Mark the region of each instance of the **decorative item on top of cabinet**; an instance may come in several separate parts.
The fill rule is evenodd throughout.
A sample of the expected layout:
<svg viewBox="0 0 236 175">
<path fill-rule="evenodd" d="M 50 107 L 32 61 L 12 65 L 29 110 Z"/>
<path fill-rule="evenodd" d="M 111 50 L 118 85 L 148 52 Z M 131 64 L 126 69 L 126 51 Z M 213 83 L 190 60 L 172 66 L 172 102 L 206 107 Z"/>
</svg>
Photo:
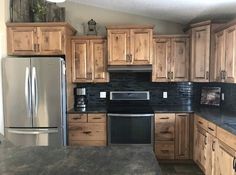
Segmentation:
<svg viewBox="0 0 236 175">
<path fill-rule="evenodd" d="M 151 65 L 152 63 L 153 52 L 152 49 L 153 26 L 137 26 L 133 25 L 135 26 L 107 26 L 108 46 L 108 65 Z"/>
<path fill-rule="evenodd" d="M 107 145 L 106 132 L 106 114 L 104 113 L 83 113 L 79 114 L 70 114 L 68 115 L 69 135 L 69 145 L 72 146 L 77 146 L 75 145 L 84 146 L 105 146 Z"/>
<path fill-rule="evenodd" d="M 154 56 L 153 60 L 152 81 L 155 82 L 165 82 L 172 81 L 176 82 L 181 81 L 188 81 L 189 79 L 189 36 L 187 35 L 157 35 L 159 36 L 154 36 Z"/>
<path fill-rule="evenodd" d="M 236 71 L 234 67 L 236 66 L 236 57 L 235 53 L 236 41 L 236 25 L 233 25 L 223 30 L 219 31 L 215 34 L 216 41 L 215 56 L 215 61 L 214 80 L 218 82 L 222 82 L 235 83 L 236 81 Z"/>
<path fill-rule="evenodd" d="M 67 50 L 68 41 L 68 37 L 74 35 L 77 31 L 67 23 L 61 22 L 63 23 L 7 23 L 7 39 L 8 55 L 65 55 Z"/>
<path fill-rule="evenodd" d="M 191 50 L 190 63 L 191 61 L 190 75 L 191 81 L 198 82 L 208 82 L 212 79 L 214 66 L 214 50 L 215 44 L 214 46 L 215 41 L 214 34 L 213 30 L 217 27 L 221 25 L 220 23 L 213 23 L 210 21 L 205 21 L 200 23 L 192 24 L 190 26 L 190 30 L 187 32 L 190 34 L 191 38 Z"/>
<path fill-rule="evenodd" d="M 155 151 L 156 155 L 159 160 L 187 160 L 191 159 L 190 150 L 192 150 L 190 142 L 191 133 L 190 132 L 191 119 L 191 115 L 187 113 L 159 113 L 155 114 Z"/>
<path fill-rule="evenodd" d="M 73 37 L 72 40 L 72 72 L 73 82 L 77 83 L 84 82 L 93 82 L 97 83 L 102 82 L 109 82 L 109 76 L 107 70 L 107 63 L 106 44 L 106 40 L 104 37 L 96 36 L 82 36 L 78 37 Z"/>
</svg>

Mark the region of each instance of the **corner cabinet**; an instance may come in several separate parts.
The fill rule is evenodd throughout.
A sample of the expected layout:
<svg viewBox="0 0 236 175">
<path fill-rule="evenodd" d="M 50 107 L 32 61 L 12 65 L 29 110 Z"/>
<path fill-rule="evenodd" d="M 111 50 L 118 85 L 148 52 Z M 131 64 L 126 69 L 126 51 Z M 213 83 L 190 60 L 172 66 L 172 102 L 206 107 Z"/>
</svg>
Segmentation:
<svg viewBox="0 0 236 175">
<path fill-rule="evenodd" d="M 67 50 L 67 45 L 69 40 L 69 36 L 73 36 L 76 32 L 69 24 L 65 23 L 60 23 L 54 22 L 56 23 L 7 23 L 7 43 L 8 55 L 65 55 Z"/>
<path fill-rule="evenodd" d="M 152 81 L 155 82 L 166 82 L 171 81 L 175 82 L 184 81 L 188 81 L 189 79 L 189 39 L 188 35 L 177 35 L 179 36 L 171 35 L 167 35 L 163 36 L 155 36 L 154 39 L 154 56 L 153 60 Z"/>
<path fill-rule="evenodd" d="M 214 75 L 215 81 L 220 82 L 236 83 L 236 72 L 235 68 L 236 64 L 236 57 L 235 53 L 236 43 L 236 25 L 234 25 L 222 31 L 217 32 L 215 35 L 216 40 L 215 57 L 215 73 Z"/>
<path fill-rule="evenodd" d="M 73 37 L 72 40 L 72 72 L 73 82 L 77 83 L 84 82 L 93 82 L 97 83 L 102 82 L 108 82 L 109 80 L 109 76 L 107 71 L 107 67 L 106 40 L 105 38 L 97 36 L 86 36 L 82 37 Z"/>
<path fill-rule="evenodd" d="M 190 139 L 191 115 L 187 113 L 156 113 L 155 116 L 155 153 L 158 159 L 161 160 L 187 160 L 191 159 L 190 151 L 191 149 Z"/>
<path fill-rule="evenodd" d="M 108 46 L 108 65 L 151 65 L 152 63 L 152 59 L 153 55 L 152 51 L 153 31 L 153 26 L 107 26 Z"/>
</svg>

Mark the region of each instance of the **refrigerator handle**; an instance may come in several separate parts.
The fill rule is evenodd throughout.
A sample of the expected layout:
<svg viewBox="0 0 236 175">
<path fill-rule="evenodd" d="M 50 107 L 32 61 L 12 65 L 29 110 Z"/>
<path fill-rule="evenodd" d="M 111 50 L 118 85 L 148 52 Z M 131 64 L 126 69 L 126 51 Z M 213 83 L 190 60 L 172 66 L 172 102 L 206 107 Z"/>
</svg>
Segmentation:
<svg viewBox="0 0 236 175">
<path fill-rule="evenodd" d="M 26 67 L 25 74 L 25 98 L 27 109 L 27 117 L 29 117 L 30 119 L 31 115 L 31 100 L 30 85 L 29 71 L 29 67 Z"/>
<path fill-rule="evenodd" d="M 9 134 L 10 133 L 17 134 L 27 134 L 25 135 L 32 134 L 37 134 L 35 135 L 42 134 L 47 134 L 54 133 L 58 133 L 58 129 L 35 129 L 29 130 L 31 129 L 25 130 L 18 129 L 20 130 L 14 129 L 8 129 Z"/>
<path fill-rule="evenodd" d="M 38 94 L 37 79 L 36 69 L 34 66 L 32 69 L 32 95 L 33 111 L 33 116 L 36 117 L 37 117 L 38 107 Z"/>
</svg>

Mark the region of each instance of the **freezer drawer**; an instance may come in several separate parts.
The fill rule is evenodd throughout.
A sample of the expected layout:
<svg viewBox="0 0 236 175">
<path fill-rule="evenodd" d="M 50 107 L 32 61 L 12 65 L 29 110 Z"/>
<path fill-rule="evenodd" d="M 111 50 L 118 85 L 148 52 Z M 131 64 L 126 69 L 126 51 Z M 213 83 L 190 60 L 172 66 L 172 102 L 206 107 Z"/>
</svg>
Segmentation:
<svg viewBox="0 0 236 175">
<path fill-rule="evenodd" d="M 25 146 L 55 146 L 62 145 L 62 141 L 60 129 L 56 128 L 50 129 L 15 129 L 10 128 L 6 129 L 6 137 L 9 141 L 18 146 L 24 145 Z"/>
</svg>

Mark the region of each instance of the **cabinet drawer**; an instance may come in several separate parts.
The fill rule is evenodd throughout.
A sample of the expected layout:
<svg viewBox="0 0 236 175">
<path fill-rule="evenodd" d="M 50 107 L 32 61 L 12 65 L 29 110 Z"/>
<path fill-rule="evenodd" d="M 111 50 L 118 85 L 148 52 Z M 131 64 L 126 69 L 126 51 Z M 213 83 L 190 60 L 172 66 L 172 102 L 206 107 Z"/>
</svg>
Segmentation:
<svg viewBox="0 0 236 175">
<path fill-rule="evenodd" d="M 174 142 L 168 141 L 159 141 L 161 142 L 156 142 L 155 145 L 155 152 L 158 159 L 165 159 L 167 160 L 174 159 Z"/>
<path fill-rule="evenodd" d="M 168 140 L 172 141 L 174 140 L 175 132 L 174 133 L 175 127 L 175 114 L 156 114 L 155 121 L 155 139 L 161 141 L 159 140 L 163 140 L 168 141 Z"/>
<path fill-rule="evenodd" d="M 216 136 L 216 125 L 210 122 L 208 122 L 208 124 L 207 131 L 214 136 Z"/>
<path fill-rule="evenodd" d="M 106 121 L 106 114 L 102 113 L 99 113 L 95 114 L 88 114 L 88 122 L 93 123 L 105 123 Z"/>
<path fill-rule="evenodd" d="M 106 146 L 106 140 L 94 140 L 96 141 L 88 140 L 73 140 L 69 141 L 70 146 Z"/>
<path fill-rule="evenodd" d="M 104 123 L 70 123 L 69 126 L 69 140 L 106 140 L 106 124 Z"/>
<path fill-rule="evenodd" d="M 235 150 L 236 150 L 236 135 L 233 134 L 219 127 L 217 127 L 217 138 L 222 141 L 222 142 L 226 144 Z"/>
<path fill-rule="evenodd" d="M 206 130 L 208 129 L 208 121 L 196 115 L 195 120 L 196 118 L 196 124 Z"/>
<path fill-rule="evenodd" d="M 83 123 L 87 122 L 87 114 L 69 114 L 68 117 L 68 122 L 71 123 L 79 123 L 83 122 Z"/>
</svg>

